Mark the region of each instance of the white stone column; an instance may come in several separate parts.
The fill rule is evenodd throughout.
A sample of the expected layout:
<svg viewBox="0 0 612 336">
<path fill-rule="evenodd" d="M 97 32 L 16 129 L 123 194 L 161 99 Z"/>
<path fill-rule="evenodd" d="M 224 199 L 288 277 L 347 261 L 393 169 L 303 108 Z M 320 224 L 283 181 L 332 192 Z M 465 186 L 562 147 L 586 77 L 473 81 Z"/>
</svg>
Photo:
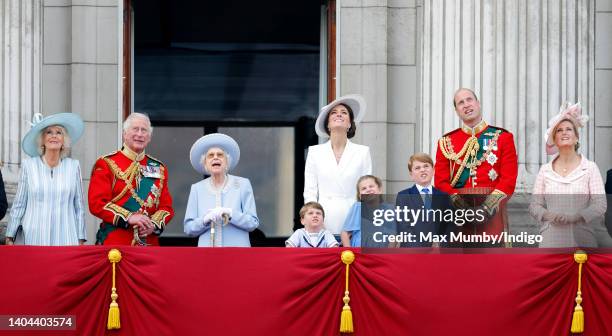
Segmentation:
<svg viewBox="0 0 612 336">
<path fill-rule="evenodd" d="M 519 177 L 517 181 L 517 192 L 530 191 L 540 165 L 547 162 L 543 137 L 549 118 L 558 112 L 559 105 L 565 100 L 582 102 L 584 112 L 594 118 L 594 3 L 588 0 L 525 0 L 507 1 L 485 0 L 423 0 L 422 77 L 422 97 L 421 101 L 422 121 L 421 150 L 435 154 L 437 138 L 461 124 L 452 106 L 453 93 L 459 87 L 473 88 L 480 97 L 484 119 L 492 124 L 507 129 L 514 134 L 519 158 Z M 594 154 L 594 134 L 592 122 L 581 133 L 581 150 L 591 159 Z"/>
<path fill-rule="evenodd" d="M 0 86 L 0 133 L 0 160 L 4 165 L 2 171 L 9 193 L 14 189 L 12 185 L 17 182 L 19 167 L 21 156 L 20 140 L 30 127 L 29 122 L 33 114 L 40 112 L 40 94 L 41 38 L 42 32 L 41 28 L 42 20 L 41 12 L 42 4 L 41 0 L 0 0 L 0 37 L 3 49 L 0 59 L 0 75 L 1 79 Z"/>
<path fill-rule="evenodd" d="M 612 61 L 612 34 L 612 0 L 596 0 L 596 5 L 595 20 L 596 24 L 595 31 L 595 106 L 597 117 L 592 123 L 597 144 L 594 149 L 595 151 L 595 160 L 599 167 L 605 180 L 607 170 L 612 168 L 612 113 L 611 109 L 612 105 Z M 609 202 L 608 207 L 612 207 L 612 203 Z"/>
<path fill-rule="evenodd" d="M 367 103 L 367 111 L 363 122 L 358 126 L 354 142 L 370 146 L 373 164 L 373 173 L 387 181 L 387 152 L 388 134 L 387 123 L 388 119 L 387 112 L 388 101 L 387 97 L 388 69 L 388 59 L 389 55 L 388 46 L 389 12 L 387 0 L 376 0 L 364 1 L 348 0 L 339 2 L 340 6 L 337 15 L 337 38 L 339 42 L 337 53 L 340 62 L 337 68 L 337 83 L 340 95 L 352 93 L 358 93 L 363 95 Z"/>
<path fill-rule="evenodd" d="M 0 0 L 0 41 L 2 48 L 0 55 L 0 166 L 5 184 L 5 188 L 10 207 L 16 191 L 20 164 L 22 154 L 20 145 L 21 139 L 30 126 L 29 122 L 33 114 L 40 112 L 40 56 L 41 46 L 42 0 Z M 0 239 L 4 240 L 5 225 L 8 219 L 8 215 L 0 219 Z"/>
</svg>

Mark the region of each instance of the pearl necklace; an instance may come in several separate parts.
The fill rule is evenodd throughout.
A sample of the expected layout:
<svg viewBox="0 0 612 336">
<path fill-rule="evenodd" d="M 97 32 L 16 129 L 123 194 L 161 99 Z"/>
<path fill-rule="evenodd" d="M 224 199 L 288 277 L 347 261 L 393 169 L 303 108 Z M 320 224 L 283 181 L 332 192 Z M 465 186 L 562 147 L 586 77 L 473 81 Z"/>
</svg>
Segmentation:
<svg viewBox="0 0 612 336">
<path fill-rule="evenodd" d="M 210 247 L 223 247 L 223 224 L 224 226 L 223 219 L 220 224 L 214 221 L 211 222 L 210 231 Z M 226 173 L 224 176 L 224 181 L 222 185 L 216 188 L 212 175 L 209 179 L 211 191 L 215 194 L 215 207 L 222 207 L 221 193 L 225 190 L 228 182 L 228 176 Z"/>
</svg>

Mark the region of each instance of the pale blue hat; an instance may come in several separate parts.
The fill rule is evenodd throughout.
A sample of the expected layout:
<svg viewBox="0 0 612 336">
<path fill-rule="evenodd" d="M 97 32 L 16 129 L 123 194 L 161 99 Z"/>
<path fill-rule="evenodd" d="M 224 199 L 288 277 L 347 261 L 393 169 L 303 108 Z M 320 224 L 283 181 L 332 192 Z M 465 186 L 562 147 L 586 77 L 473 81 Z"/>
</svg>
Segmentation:
<svg viewBox="0 0 612 336">
<path fill-rule="evenodd" d="M 73 146 L 81 136 L 84 129 L 84 124 L 82 118 L 78 115 L 74 113 L 65 112 L 50 115 L 46 117 L 44 117 L 39 113 L 34 114 L 31 124 L 32 126 L 22 140 L 22 148 L 25 153 L 32 157 L 40 156 L 37 139 L 41 131 L 50 126 L 58 125 L 64 127 L 67 131 Z"/>
<path fill-rule="evenodd" d="M 237 142 L 231 137 L 227 135 L 219 133 L 212 133 L 204 136 L 198 139 L 192 146 L 190 152 L 190 161 L 194 169 L 201 174 L 206 174 L 203 166 L 202 168 L 201 159 L 202 155 L 206 154 L 210 148 L 216 147 L 220 148 L 231 157 L 231 160 L 229 168 L 230 171 L 234 169 L 238 163 L 240 158 L 240 150 Z"/>
</svg>

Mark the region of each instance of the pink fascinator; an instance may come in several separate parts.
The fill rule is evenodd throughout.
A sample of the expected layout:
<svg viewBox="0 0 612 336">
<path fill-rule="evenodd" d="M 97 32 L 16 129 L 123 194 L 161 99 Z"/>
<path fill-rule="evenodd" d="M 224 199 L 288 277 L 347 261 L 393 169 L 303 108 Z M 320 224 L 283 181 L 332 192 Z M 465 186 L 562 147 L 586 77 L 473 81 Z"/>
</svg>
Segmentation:
<svg viewBox="0 0 612 336">
<path fill-rule="evenodd" d="M 564 120 L 567 119 L 571 120 L 576 127 L 580 128 L 584 127 L 589 119 L 588 115 L 583 115 L 581 106 L 580 101 L 572 105 L 567 101 L 560 106 L 559 113 L 550 119 L 548 123 L 548 128 L 545 133 L 546 151 L 548 155 L 553 155 L 557 153 L 558 149 L 554 142 L 552 133 L 559 123 Z"/>
</svg>

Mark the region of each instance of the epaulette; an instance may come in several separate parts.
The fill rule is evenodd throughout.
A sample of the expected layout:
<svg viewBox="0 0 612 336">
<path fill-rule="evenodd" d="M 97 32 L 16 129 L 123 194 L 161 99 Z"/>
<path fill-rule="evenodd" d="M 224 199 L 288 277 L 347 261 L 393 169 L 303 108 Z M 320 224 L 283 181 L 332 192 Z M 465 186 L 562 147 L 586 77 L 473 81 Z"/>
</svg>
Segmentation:
<svg viewBox="0 0 612 336">
<path fill-rule="evenodd" d="M 450 135 L 456 132 L 461 130 L 461 128 L 457 128 L 444 134 L 443 137 L 449 136 Z"/>
<path fill-rule="evenodd" d="M 95 169 L 96 171 L 96 166 L 97 166 L 99 161 L 104 159 L 105 158 L 112 156 L 119 152 L 117 149 L 116 151 L 100 156 L 97 158 L 92 168 L 91 175 L 93 175 L 94 171 Z M 101 170 L 102 169 L 98 167 L 97 170 Z"/>
<path fill-rule="evenodd" d="M 488 128 L 496 129 L 497 130 L 501 130 L 503 134 L 504 131 L 505 132 L 510 133 L 509 131 L 503 128 L 496 126 L 489 125 Z"/>
<path fill-rule="evenodd" d="M 148 154 L 145 154 L 148 158 L 152 160 L 157 162 L 158 163 L 162 166 L 165 166 L 165 164 L 160 160 Z"/>
<path fill-rule="evenodd" d="M 120 150 L 116 150 L 110 153 L 106 154 L 105 154 L 97 158 L 96 161 L 102 159 L 106 157 L 109 157 L 114 155 L 118 153 L 119 151 Z"/>
</svg>

